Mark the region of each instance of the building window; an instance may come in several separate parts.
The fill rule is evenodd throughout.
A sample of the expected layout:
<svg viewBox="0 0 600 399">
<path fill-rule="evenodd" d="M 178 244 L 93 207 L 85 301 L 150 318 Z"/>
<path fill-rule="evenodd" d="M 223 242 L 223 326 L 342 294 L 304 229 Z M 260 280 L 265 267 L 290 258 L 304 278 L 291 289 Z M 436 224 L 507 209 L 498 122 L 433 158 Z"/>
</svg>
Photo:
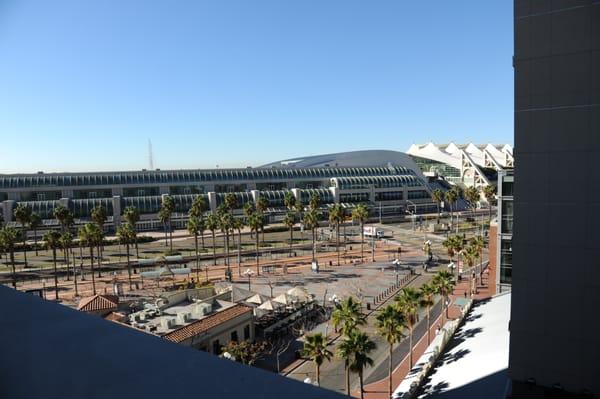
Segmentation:
<svg viewBox="0 0 600 399">
<path fill-rule="evenodd" d="M 250 339 L 250 325 L 246 325 L 244 328 L 244 340 L 246 340 Z"/>
<path fill-rule="evenodd" d="M 97 192 L 93 191 L 92 191 L 88 193 L 88 197 L 91 198 L 96 198 L 97 196 Z"/>
<path fill-rule="evenodd" d="M 145 194 L 145 190 L 143 189 L 138 189 L 137 192 L 137 196 L 144 196 Z"/>
<path fill-rule="evenodd" d="M 233 341 L 237 342 L 238 340 L 238 336 L 237 331 L 233 331 L 232 333 L 231 331 L 231 341 Z"/>
<path fill-rule="evenodd" d="M 38 201 L 42 201 L 46 200 L 46 196 L 45 193 L 37 193 L 37 197 L 36 195 Z"/>
</svg>

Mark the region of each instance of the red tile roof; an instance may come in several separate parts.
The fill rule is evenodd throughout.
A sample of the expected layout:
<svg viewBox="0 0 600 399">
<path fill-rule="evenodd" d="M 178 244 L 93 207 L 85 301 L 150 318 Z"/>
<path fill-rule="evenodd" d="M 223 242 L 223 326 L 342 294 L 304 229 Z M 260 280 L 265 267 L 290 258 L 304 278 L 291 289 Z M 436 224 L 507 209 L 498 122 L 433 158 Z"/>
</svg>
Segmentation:
<svg viewBox="0 0 600 399">
<path fill-rule="evenodd" d="M 100 295 L 98 294 L 93 296 L 85 298 L 81 300 L 78 306 L 78 310 L 86 312 L 91 312 L 103 310 L 109 310 L 114 309 L 118 306 L 119 300 L 118 296 L 114 295 Z"/>
<path fill-rule="evenodd" d="M 239 316 L 253 311 L 251 307 L 241 304 L 236 305 L 208 316 L 205 318 L 194 322 L 164 335 L 163 338 L 164 338 L 173 342 L 180 342 L 197 335 L 223 323 Z"/>
</svg>

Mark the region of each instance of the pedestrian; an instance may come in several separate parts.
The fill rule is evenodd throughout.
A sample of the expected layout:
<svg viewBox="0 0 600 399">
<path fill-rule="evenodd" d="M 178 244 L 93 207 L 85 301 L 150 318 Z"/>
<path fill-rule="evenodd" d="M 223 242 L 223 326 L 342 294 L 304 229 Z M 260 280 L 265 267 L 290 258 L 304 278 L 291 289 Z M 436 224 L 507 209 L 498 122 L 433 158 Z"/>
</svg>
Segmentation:
<svg viewBox="0 0 600 399">
<path fill-rule="evenodd" d="M 464 298 L 467 298 L 467 294 L 466 289 L 464 293 Z"/>
</svg>

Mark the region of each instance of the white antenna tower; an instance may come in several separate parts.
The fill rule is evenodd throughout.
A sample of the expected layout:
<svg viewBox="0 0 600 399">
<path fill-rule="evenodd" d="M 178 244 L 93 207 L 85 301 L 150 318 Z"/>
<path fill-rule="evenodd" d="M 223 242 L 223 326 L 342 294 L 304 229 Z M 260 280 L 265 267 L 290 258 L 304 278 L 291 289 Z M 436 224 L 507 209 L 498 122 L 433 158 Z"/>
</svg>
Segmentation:
<svg viewBox="0 0 600 399">
<path fill-rule="evenodd" d="M 154 170 L 153 157 L 152 144 L 150 138 L 148 141 L 148 154 L 149 166 L 149 170 Z"/>
</svg>

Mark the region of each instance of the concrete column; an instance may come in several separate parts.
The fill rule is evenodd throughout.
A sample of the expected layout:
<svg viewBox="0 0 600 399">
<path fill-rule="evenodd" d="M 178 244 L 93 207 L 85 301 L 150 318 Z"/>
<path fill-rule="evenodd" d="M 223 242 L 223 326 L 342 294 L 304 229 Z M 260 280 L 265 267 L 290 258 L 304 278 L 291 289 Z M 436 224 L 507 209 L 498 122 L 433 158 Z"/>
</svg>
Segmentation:
<svg viewBox="0 0 600 399">
<path fill-rule="evenodd" d="M 4 221 L 7 222 L 12 222 L 13 220 L 13 210 L 15 205 L 15 201 L 13 200 L 6 200 L 2 202 L 2 206 Z"/>
<path fill-rule="evenodd" d="M 217 202 L 216 193 L 212 191 L 207 193 L 208 198 L 208 202 L 210 211 L 215 212 L 217 211 Z"/>
<path fill-rule="evenodd" d="M 111 190 L 112 195 L 115 196 L 122 196 L 123 194 L 123 188 L 121 187 L 113 187 Z"/>
<path fill-rule="evenodd" d="M 339 191 L 340 191 L 338 187 L 329 187 L 329 189 L 332 194 L 334 198 L 334 203 L 336 203 L 336 204 L 340 203 L 340 195 Z"/>
<path fill-rule="evenodd" d="M 113 208 L 113 222 L 115 231 L 121 223 L 121 197 L 117 195 L 113 196 L 112 200 Z"/>
<path fill-rule="evenodd" d="M 371 203 L 375 203 L 376 199 L 375 195 L 375 191 L 374 186 L 371 185 L 370 187 L 369 196 L 369 200 Z"/>
<path fill-rule="evenodd" d="M 291 191 L 295 198 L 297 202 L 301 202 L 301 198 L 300 189 L 296 188 L 293 188 L 289 191 Z"/>
<path fill-rule="evenodd" d="M 260 191 L 256 190 L 250 190 L 252 197 L 255 204 L 257 203 L 260 196 Z"/>
</svg>

